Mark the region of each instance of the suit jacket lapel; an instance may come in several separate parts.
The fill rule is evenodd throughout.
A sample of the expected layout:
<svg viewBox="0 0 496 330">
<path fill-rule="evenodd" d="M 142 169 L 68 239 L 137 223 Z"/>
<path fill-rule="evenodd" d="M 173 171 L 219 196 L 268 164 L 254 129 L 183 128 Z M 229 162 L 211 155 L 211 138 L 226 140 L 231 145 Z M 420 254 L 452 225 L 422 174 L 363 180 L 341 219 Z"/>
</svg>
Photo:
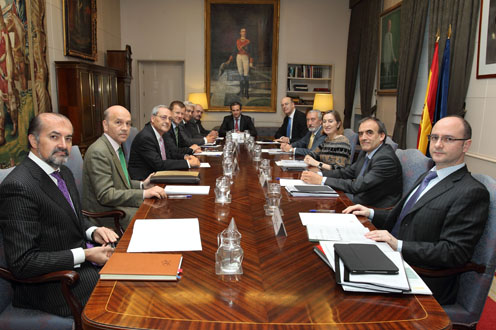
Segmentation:
<svg viewBox="0 0 496 330">
<path fill-rule="evenodd" d="M 38 181 L 40 187 L 50 199 L 51 199 L 64 210 L 71 219 L 79 226 L 79 219 L 71 205 L 68 202 L 54 181 L 34 162 L 31 159 L 27 158 L 26 166 L 31 169 L 30 172 L 32 175 L 33 179 Z M 74 194 L 74 191 L 69 186 L 66 181 L 70 195 L 74 205 L 79 204 L 76 200 L 77 194 Z M 66 180 L 66 176 L 62 176 L 64 180 Z M 78 211 L 77 207 L 75 211 Z"/>
<path fill-rule="evenodd" d="M 120 160 L 112 146 L 109 140 L 103 135 L 102 136 L 103 140 L 107 148 L 109 153 L 111 156 L 114 163 L 114 165 L 122 181 L 129 190 L 131 188 L 128 181 L 125 176 L 124 171 L 120 162 Z"/>
</svg>

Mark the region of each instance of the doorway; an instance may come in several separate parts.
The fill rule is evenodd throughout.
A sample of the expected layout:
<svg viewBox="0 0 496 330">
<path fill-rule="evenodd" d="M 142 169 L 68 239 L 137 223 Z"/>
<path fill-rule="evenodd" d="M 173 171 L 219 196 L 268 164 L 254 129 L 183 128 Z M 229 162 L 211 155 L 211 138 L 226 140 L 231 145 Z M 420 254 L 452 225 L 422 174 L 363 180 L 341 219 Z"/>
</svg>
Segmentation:
<svg viewBox="0 0 496 330">
<path fill-rule="evenodd" d="M 138 61 L 139 81 L 138 80 L 139 98 L 139 122 L 136 123 L 140 131 L 150 119 L 151 112 L 154 106 L 161 104 L 168 106 L 173 100 L 179 100 L 183 101 L 185 96 L 184 87 L 184 61 L 148 61 Z"/>
</svg>

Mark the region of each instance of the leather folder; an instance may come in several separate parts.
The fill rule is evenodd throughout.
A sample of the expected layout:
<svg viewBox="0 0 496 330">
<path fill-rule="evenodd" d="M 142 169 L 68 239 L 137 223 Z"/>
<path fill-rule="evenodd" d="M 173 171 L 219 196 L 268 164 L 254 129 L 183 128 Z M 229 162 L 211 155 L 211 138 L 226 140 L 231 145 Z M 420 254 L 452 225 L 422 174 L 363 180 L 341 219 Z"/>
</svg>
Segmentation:
<svg viewBox="0 0 496 330">
<path fill-rule="evenodd" d="M 151 183 L 175 184 L 198 184 L 200 181 L 200 176 L 199 172 L 193 171 L 157 171 L 150 179 Z"/>
<path fill-rule="evenodd" d="M 347 270 L 352 274 L 398 274 L 399 270 L 396 266 L 376 245 L 372 244 L 348 243 L 350 244 L 334 244 L 335 252 L 343 262 Z"/>
</svg>

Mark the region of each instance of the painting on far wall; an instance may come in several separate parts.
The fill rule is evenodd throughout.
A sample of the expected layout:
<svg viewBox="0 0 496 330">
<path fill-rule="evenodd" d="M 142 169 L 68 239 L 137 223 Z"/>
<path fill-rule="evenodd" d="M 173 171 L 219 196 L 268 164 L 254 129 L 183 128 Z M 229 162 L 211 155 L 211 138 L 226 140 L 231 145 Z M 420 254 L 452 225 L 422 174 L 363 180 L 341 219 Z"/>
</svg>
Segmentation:
<svg viewBox="0 0 496 330">
<path fill-rule="evenodd" d="M 399 64 L 398 60 L 400 39 L 400 25 L 401 3 L 392 7 L 382 13 L 380 17 L 379 31 L 379 45 L 378 86 L 378 94 L 394 94 L 397 92 L 398 72 Z"/>
<path fill-rule="evenodd" d="M 205 72 L 206 88 L 209 104 L 208 110 L 221 111 L 229 111 L 229 105 L 235 101 L 240 102 L 243 106 L 243 111 L 276 112 L 278 41 L 279 17 L 279 0 L 257 0 L 253 1 L 219 0 L 205 0 L 206 30 L 206 53 Z"/>
<path fill-rule="evenodd" d="M 480 17 L 477 65 L 477 79 L 486 78 L 496 78 L 496 0 L 483 0 L 481 4 Z"/>
<path fill-rule="evenodd" d="M 6 168 L 14 166 L 24 159 L 28 152 L 27 132 L 30 120 L 38 113 L 51 111 L 51 100 L 49 92 L 49 80 L 46 53 L 47 43 L 45 21 L 45 0 L 4 0 L 0 6 L 1 11 L 0 20 L 0 168 Z"/>
<path fill-rule="evenodd" d="M 96 27 L 97 21 L 96 0 L 63 0 L 64 36 L 64 54 L 94 61 L 97 59 L 97 46 Z"/>
</svg>

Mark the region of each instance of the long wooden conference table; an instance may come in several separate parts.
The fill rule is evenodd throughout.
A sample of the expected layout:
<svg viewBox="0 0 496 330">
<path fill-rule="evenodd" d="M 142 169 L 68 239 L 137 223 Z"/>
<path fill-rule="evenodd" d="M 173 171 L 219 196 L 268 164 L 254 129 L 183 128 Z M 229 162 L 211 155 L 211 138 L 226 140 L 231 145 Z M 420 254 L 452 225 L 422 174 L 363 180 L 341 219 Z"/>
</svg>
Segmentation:
<svg viewBox="0 0 496 330">
<path fill-rule="evenodd" d="M 283 191 L 281 205 L 287 236 L 275 236 L 271 217 L 265 216 L 264 207 L 265 201 L 264 192 L 259 182 L 256 167 L 245 147 L 241 145 L 238 155 L 240 170 L 234 177 L 231 204 L 221 205 L 215 203 L 215 179 L 222 175 L 221 157 L 202 157 L 202 162 L 209 162 L 212 167 L 200 169 L 202 185 L 211 185 L 210 194 L 206 196 L 194 196 L 190 199 L 145 200 L 136 215 L 135 219 L 198 218 L 203 251 L 183 252 L 183 276 L 178 282 L 144 281 L 99 281 L 82 314 L 84 329 L 308 329 L 450 329 L 452 324 L 442 308 L 432 296 L 390 294 L 367 294 L 344 292 L 335 280 L 333 271 L 313 252 L 314 243 L 309 242 L 305 228 L 301 223 L 298 213 L 316 209 L 333 209 L 339 212 L 352 203 L 342 192 L 338 198 L 293 198 Z M 244 251 L 243 275 L 221 276 L 215 274 L 215 254 L 217 250 L 217 234 L 226 228 L 233 216 L 242 236 L 241 244 Z M 118 252 L 126 252 L 133 230 L 134 219 L 115 249 Z M 278 177 L 297 178 L 298 172 L 284 172 L 273 164 L 273 181 Z M 263 154 L 264 158 L 274 159 L 280 157 Z M 363 218 L 364 225 L 371 226 Z"/>
</svg>

